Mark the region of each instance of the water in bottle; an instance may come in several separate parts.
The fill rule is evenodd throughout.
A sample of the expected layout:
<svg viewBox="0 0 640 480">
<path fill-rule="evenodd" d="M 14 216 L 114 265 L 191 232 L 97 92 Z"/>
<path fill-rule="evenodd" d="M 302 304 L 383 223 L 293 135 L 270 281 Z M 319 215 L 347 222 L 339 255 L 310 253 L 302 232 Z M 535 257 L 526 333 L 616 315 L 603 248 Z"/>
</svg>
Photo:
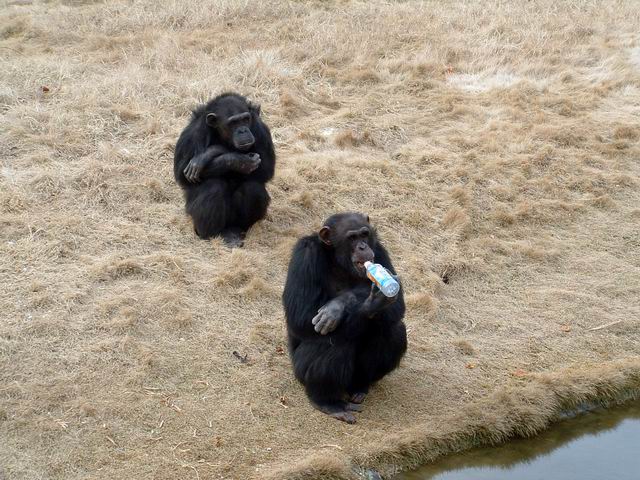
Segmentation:
<svg viewBox="0 0 640 480">
<path fill-rule="evenodd" d="M 382 265 L 369 262 L 365 262 L 364 265 L 366 269 L 368 278 L 375 283 L 384 295 L 388 297 L 393 297 L 397 295 L 400 289 L 400 285 L 386 269 Z"/>
</svg>

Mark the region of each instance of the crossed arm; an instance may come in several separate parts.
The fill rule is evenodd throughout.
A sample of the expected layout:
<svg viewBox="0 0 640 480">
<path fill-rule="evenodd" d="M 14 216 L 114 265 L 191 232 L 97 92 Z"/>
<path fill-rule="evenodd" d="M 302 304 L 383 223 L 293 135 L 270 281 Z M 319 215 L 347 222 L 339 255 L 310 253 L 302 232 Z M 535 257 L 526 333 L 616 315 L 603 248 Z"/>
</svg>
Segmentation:
<svg viewBox="0 0 640 480">
<path fill-rule="evenodd" d="M 245 154 L 231 151 L 224 147 L 219 145 L 213 145 L 202 153 L 195 156 L 190 160 L 183 172 L 186 179 L 192 183 L 197 183 L 208 177 L 220 176 L 230 172 L 235 172 L 243 174 L 248 174 L 257 169 L 260 164 L 261 160 L 260 156 L 256 153 L 251 153 Z"/>
<path fill-rule="evenodd" d="M 387 297 L 373 284 L 372 284 L 369 294 L 363 301 L 363 287 L 357 287 L 339 295 L 328 302 L 319 309 L 317 315 L 312 319 L 312 323 L 316 332 L 325 335 L 335 330 L 346 317 L 352 323 L 358 323 L 358 320 L 363 320 L 370 319 L 395 302 L 397 297 Z M 351 329 L 357 327 L 357 325 L 350 325 Z"/>
</svg>

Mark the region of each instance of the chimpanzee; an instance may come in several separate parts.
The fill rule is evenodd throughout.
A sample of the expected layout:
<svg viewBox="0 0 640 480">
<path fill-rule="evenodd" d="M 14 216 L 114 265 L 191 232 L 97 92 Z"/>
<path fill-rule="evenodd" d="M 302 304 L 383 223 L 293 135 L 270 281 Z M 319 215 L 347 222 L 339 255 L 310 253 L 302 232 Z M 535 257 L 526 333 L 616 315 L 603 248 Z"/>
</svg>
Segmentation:
<svg viewBox="0 0 640 480">
<path fill-rule="evenodd" d="M 369 217 L 358 213 L 340 213 L 328 218 L 318 233 L 301 238 L 294 247 L 289 266 L 283 297 L 288 333 L 289 350 L 296 378 L 304 385 L 311 403 L 322 412 L 348 423 L 356 422 L 352 411 L 359 411 L 370 386 L 397 367 L 407 348 L 406 330 L 403 320 L 405 309 L 402 288 L 396 297 L 388 298 L 367 278 L 364 263 L 368 261 L 379 263 L 395 275 L 395 271 L 385 247 L 377 240 L 376 232 L 369 223 Z"/>
<path fill-rule="evenodd" d="M 174 174 L 177 182 L 185 191 L 187 213 L 192 217 L 196 234 L 204 239 L 221 235 L 229 246 L 242 246 L 244 235 L 253 224 L 265 216 L 270 199 L 264 184 L 274 176 L 275 154 L 270 130 L 260 117 L 260 106 L 250 102 L 244 97 L 234 93 L 224 93 L 194 110 L 190 122 L 180 135 L 175 149 L 174 162 Z"/>
</svg>

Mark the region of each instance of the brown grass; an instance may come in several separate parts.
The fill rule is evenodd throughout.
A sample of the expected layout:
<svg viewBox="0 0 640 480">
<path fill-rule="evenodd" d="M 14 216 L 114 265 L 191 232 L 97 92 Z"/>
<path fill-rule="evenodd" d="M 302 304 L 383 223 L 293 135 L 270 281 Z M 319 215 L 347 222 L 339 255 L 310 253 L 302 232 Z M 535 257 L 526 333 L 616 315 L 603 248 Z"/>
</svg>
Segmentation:
<svg viewBox="0 0 640 480">
<path fill-rule="evenodd" d="M 640 209 L 640 13 L 634 1 L 399 2 L 247 2 L 226 0 L 186 2 L 42 2 L 5 1 L 0 20 L 0 460 L 6 478 L 185 478 L 350 478 L 370 467 L 388 474 L 472 445 L 538 432 L 562 410 L 584 401 L 614 400 L 640 387 Z M 344 209 L 368 212 L 393 256 L 407 291 L 409 351 L 400 369 L 374 388 L 355 426 L 342 425 L 311 409 L 289 366 L 280 298 L 290 249 L 299 236 L 315 229 L 327 215 Z M 269 187 L 273 200 L 268 217 L 249 233 L 244 250 L 231 252 L 218 241 L 196 241 L 172 175 L 172 148 L 194 105 L 226 89 L 238 90 L 261 103 L 280 155 L 276 177 Z"/>
</svg>

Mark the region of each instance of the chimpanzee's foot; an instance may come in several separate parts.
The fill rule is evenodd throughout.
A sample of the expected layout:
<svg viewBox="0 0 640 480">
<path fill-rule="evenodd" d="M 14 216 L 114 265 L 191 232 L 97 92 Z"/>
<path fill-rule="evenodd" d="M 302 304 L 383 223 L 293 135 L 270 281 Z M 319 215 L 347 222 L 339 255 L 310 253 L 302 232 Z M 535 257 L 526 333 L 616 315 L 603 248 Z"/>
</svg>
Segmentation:
<svg viewBox="0 0 640 480">
<path fill-rule="evenodd" d="M 244 243 L 244 232 L 241 232 L 239 229 L 231 228 L 226 230 L 221 233 L 224 242 L 227 246 L 231 248 L 242 247 Z"/>
<path fill-rule="evenodd" d="M 362 412 L 364 407 L 360 404 L 349 402 L 348 402 L 346 407 L 348 411 L 358 412 Z"/>
<path fill-rule="evenodd" d="M 348 411 L 343 411 L 345 412 L 338 412 L 327 414 L 330 416 L 338 420 L 345 422 L 349 424 L 354 424 L 356 423 L 356 419 L 355 417 L 352 413 Z"/>
<path fill-rule="evenodd" d="M 348 405 L 344 402 L 337 402 L 333 403 L 319 404 L 312 402 L 313 406 L 320 411 L 336 419 L 347 423 L 352 424 L 356 423 L 356 419 L 354 415 L 348 409 Z"/>
<path fill-rule="evenodd" d="M 357 392 L 359 393 L 354 393 L 350 395 L 349 400 L 351 403 L 360 404 L 365 400 L 367 393 L 365 392 Z"/>
</svg>

